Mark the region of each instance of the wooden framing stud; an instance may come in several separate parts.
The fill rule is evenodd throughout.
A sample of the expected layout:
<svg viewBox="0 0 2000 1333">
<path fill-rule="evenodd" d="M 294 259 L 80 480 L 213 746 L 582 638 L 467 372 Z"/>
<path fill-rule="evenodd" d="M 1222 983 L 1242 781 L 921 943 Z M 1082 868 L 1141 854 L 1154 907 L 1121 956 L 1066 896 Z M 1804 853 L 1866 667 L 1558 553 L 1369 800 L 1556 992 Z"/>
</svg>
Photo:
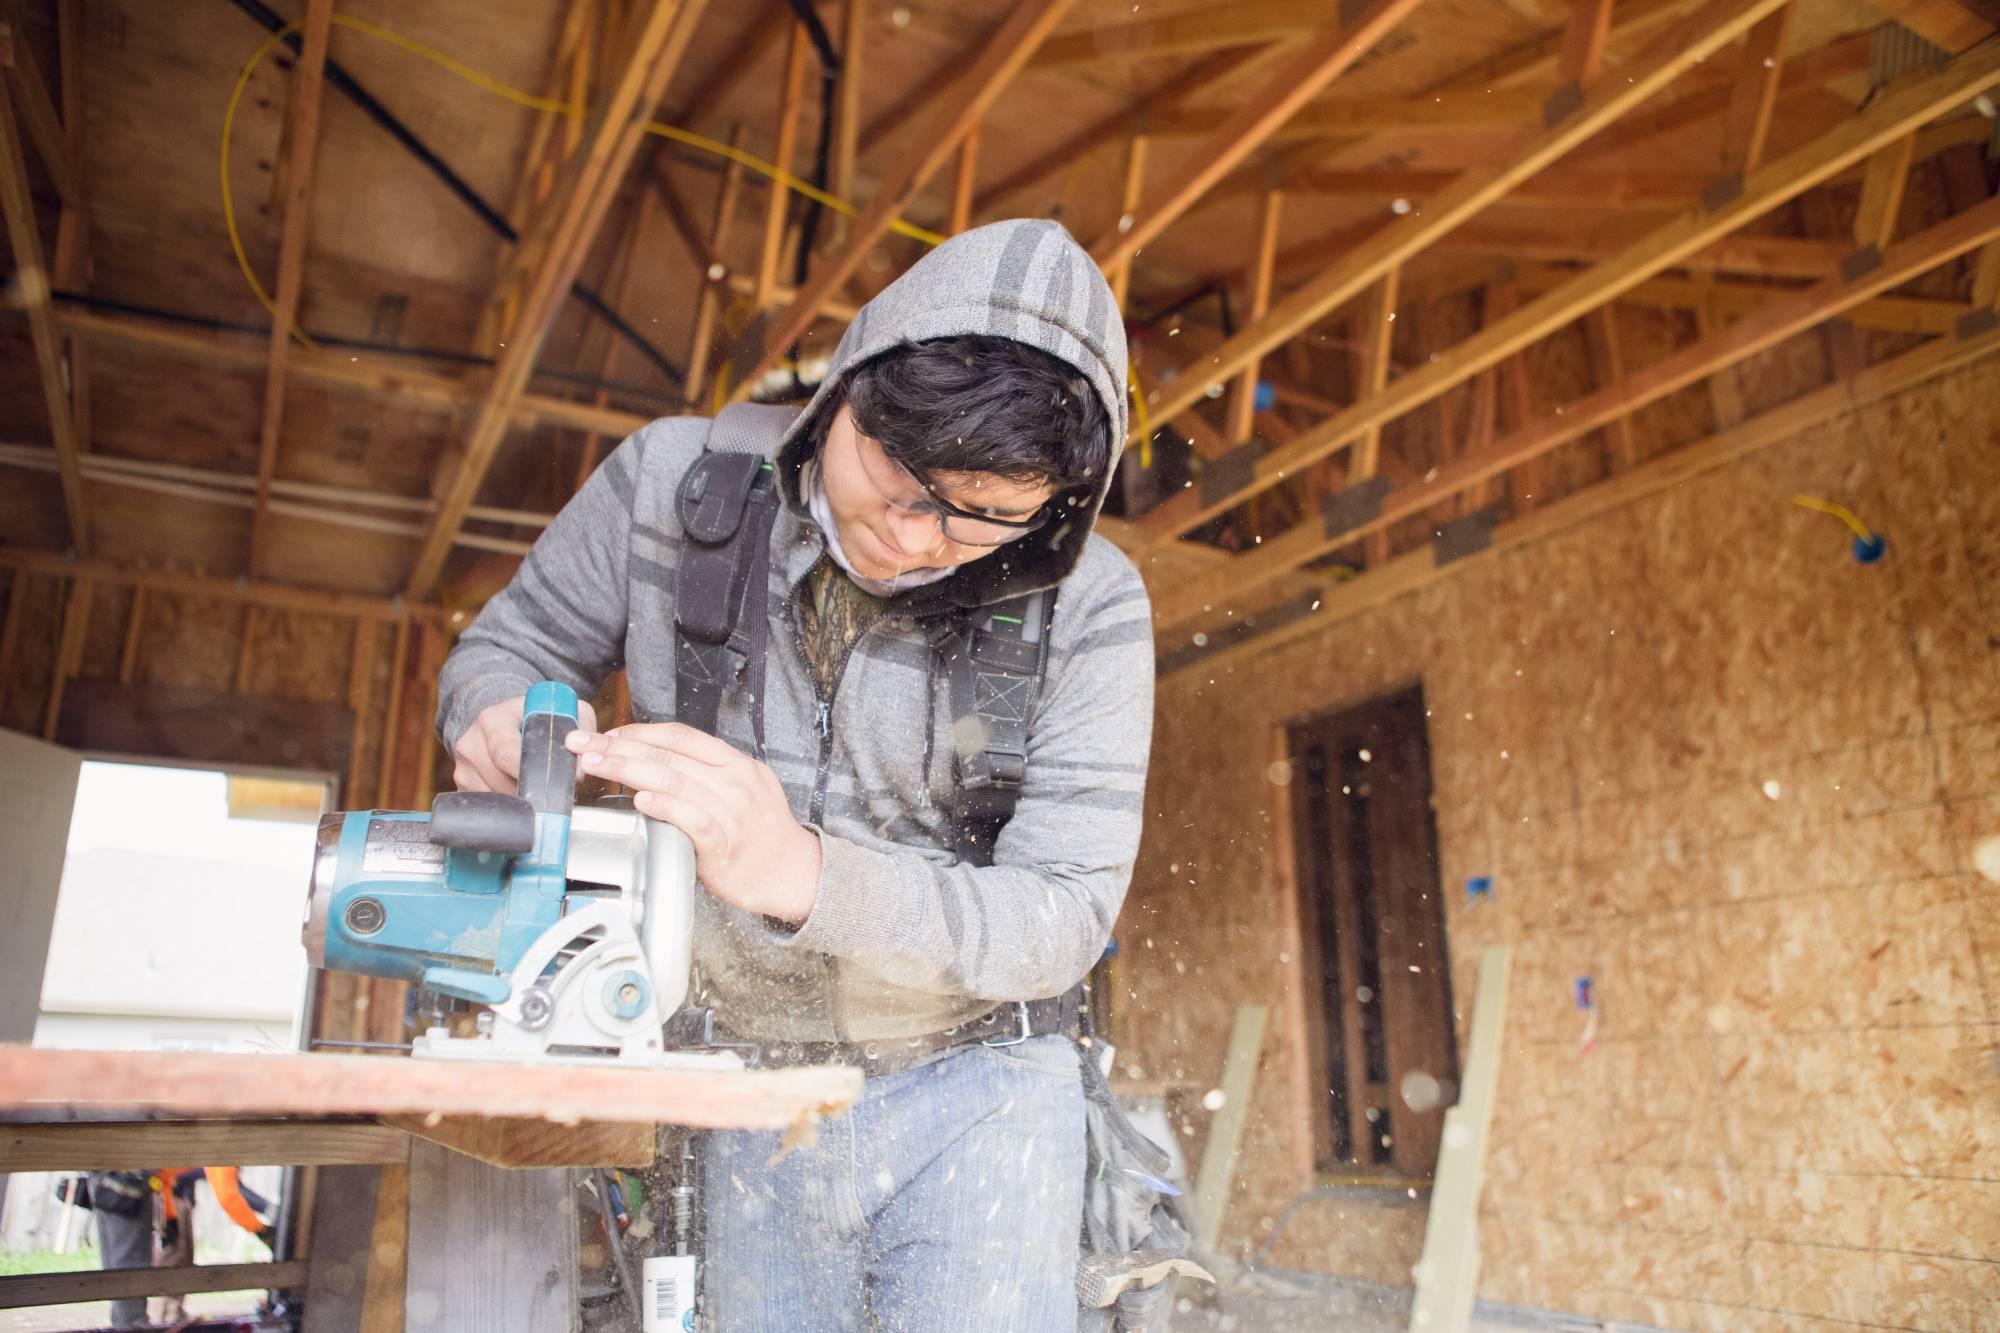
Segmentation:
<svg viewBox="0 0 2000 1333">
<path fill-rule="evenodd" d="M 783 75 L 781 80 L 777 121 L 778 131 L 772 160 L 780 171 L 789 174 L 793 165 L 803 101 L 809 42 L 801 24 L 791 22 Z M 787 186 L 772 180 L 760 245 L 754 301 L 757 311 L 768 309 L 774 301 L 792 193 Z"/>
</svg>

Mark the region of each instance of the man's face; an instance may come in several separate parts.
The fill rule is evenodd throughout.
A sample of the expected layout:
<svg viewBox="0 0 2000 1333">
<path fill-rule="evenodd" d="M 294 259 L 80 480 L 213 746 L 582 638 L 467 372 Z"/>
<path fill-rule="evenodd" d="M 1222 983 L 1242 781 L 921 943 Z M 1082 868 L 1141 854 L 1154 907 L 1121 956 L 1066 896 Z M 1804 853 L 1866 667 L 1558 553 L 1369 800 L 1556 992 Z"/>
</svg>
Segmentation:
<svg viewBox="0 0 2000 1333">
<path fill-rule="evenodd" d="M 942 473 L 930 478 L 931 491 L 887 455 L 878 442 L 860 433 L 845 403 L 832 419 L 822 451 L 821 472 L 843 552 L 856 571 L 867 578 L 885 581 L 916 570 L 956 567 L 992 553 L 1000 546 L 958 542 L 945 535 L 935 510 L 925 506 L 934 498 L 966 511 L 1014 521 L 1030 520 L 1055 495 L 1052 483 L 1025 486 L 987 473 Z M 980 536 L 989 541 L 1012 535 L 1002 528 Z"/>
</svg>

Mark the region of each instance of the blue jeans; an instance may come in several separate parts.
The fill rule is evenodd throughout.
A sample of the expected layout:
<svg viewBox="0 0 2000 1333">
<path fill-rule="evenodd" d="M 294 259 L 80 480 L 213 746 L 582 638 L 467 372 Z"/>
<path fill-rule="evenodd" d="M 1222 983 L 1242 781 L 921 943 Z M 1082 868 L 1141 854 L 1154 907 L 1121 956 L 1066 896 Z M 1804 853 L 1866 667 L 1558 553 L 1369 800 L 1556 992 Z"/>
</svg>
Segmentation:
<svg viewBox="0 0 2000 1333">
<path fill-rule="evenodd" d="M 769 1163 L 782 1135 L 774 1132 L 715 1132 L 703 1136 L 703 1197 L 708 1219 L 703 1278 L 704 1326 L 716 1333 L 912 1333 L 976 1328 L 994 1333 L 1073 1333 L 1078 1322 L 1074 1283 L 1085 1169 L 1084 1104 L 1075 1045 L 1063 1036 L 1045 1036 L 1007 1047 L 968 1046 L 911 1069 L 868 1079 L 856 1106 L 819 1124 L 817 1142 Z"/>
</svg>

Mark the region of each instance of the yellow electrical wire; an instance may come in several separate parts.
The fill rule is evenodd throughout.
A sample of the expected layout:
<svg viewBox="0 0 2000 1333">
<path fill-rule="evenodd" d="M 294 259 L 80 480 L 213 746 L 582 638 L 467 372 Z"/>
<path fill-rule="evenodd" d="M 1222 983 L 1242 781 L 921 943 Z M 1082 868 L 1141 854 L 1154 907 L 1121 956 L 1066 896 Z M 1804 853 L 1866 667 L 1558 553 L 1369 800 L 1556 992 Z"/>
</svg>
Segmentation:
<svg viewBox="0 0 2000 1333">
<path fill-rule="evenodd" d="M 1876 534 L 1850 510 L 1838 503 L 1803 495 L 1795 495 L 1792 502 L 1805 508 L 1834 516 L 1846 524 L 1863 541 L 1873 541 Z"/>
<path fill-rule="evenodd" d="M 435 48 L 368 20 L 335 14 L 332 24 L 376 38 L 435 64 L 479 88 L 528 109 L 576 117 L 586 114 L 582 105 L 531 94 L 500 81 Z M 295 21 L 273 32 L 255 51 L 239 73 L 226 110 L 222 128 L 219 169 L 225 224 L 236 260 L 251 289 L 275 321 L 280 315 L 249 263 L 237 226 L 229 175 L 229 147 L 238 106 L 252 74 L 274 47 L 301 29 Z M 859 216 L 859 208 L 734 146 L 685 129 L 650 120 L 643 125 L 644 132 L 697 148 L 737 163 L 787 189 L 850 217 Z M 896 218 L 889 229 L 932 246 L 942 244 L 947 237 Z M 293 322 L 290 333 L 305 346 L 314 344 Z"/>
<path fill-rule="evenodd" d="M 1144 394 L 1128 361 L 1127 388 L 1133 407 L 1140 443 L 1140 467 L 1150 469 L 1152 462 L 1152 432 L 1149 408 Z"/>
</svg>

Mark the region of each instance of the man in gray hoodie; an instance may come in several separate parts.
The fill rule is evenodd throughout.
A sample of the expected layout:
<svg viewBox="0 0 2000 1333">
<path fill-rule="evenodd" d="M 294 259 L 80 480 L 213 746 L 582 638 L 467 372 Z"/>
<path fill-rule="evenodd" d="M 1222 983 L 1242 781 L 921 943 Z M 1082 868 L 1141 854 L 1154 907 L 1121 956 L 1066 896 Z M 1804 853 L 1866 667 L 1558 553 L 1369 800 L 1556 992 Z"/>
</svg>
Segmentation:
<svg viewBox="0 0 2000 1333">
<path fill-rule="evenodd" d="M 858 312 L 806 408 L 733 408 L 718 420 L 662 419 L 637 432 L 601 466 L 453 649 L 441 676 L 439 724 L 462 788 L 512 790 L 523 692 L 544 677 L 590 691 L 622 664 L 637 722 L 600 734 L 589 716 L 570 742 L 584 771 L 634 788 L 639 809 L 686 830 L 697 850 L 696 998 L 732 1038 L 760 1046 L 768 1061 L 847 1059 L 869 1074 L 858 1105 L 821 1126 L 817 1143 L 777 1157 L 776 1135 L 709 1134 L 702 1157 L 707 1221 L 705 1311 L 716 1329 L 1070 1329 L 1084 1167 L 1084 1103 L 1075 1044 L 1024 1003 L 1069 992 L 1101 955 L 1127 887 L 1138 844 L 1152 711 L 1151 621 L 1145 588 L 1124 555 L 1091 531 L 1126 431 L 1126 350 L 1120 313 L 1097 267 L 1057 223 L 997 223 L 948 240 Z M 704 448 L 769 458 L 782 504 L 770 530 L 766 660 L 725 682 L 713 736 L 676 723 L 675 575 L 688 546 L 675 495 Z M 1039 697 L 1025 702 L 1025 769 L 1014 814 L 980 855 L 965 855 L 960 766 L 981 752 L 978 718 L 955 716 L 948 665 L 967 623 L 1034 589 L 1056 589 Z"/>
</svg>

